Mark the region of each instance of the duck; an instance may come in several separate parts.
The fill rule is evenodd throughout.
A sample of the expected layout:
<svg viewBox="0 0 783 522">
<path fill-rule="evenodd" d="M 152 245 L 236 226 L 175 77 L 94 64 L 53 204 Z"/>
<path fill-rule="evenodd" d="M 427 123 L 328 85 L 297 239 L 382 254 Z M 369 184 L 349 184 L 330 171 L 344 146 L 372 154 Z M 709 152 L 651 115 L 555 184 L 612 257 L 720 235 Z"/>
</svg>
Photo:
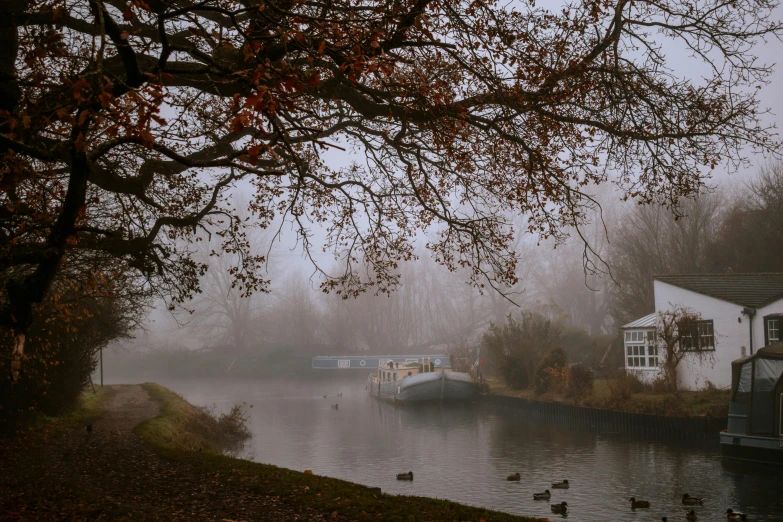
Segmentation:
<svg viewBox="0 0 783 522">
<path fill-rule="evenodd" d="M 548 500 L 551 498 L 551 494 L 548 488 L 544 492 L 538 493 L 534 493 L 533 497 L 535 501 L 536 500 Z"/>
<path fill-rule="evenodd" d="M 339 404 L 335 404 L 330 406 L 332 407 L 330 408 L 337 410 L 339 406 Z"/>
<path fill-rule="evenodd" d="M 509 481 L 520 481 L 521 479 L 521 477 L 520 473 L 517 472 L 508 476 L 507 479 Z"/>
<path fill-rule="evenodd" d="M 726 512 L 727 520 L 732 521 L 744 521 L 748 519 L 745 513 L 733 511 L 731 508 L 728 508 Z"/>
<path fill-rule="evenodd" d="M 413 473 L 414 472 L 410 471 L 406 473 L 400 473 L 396 475 L 397 480 L 408 480 L 412 481 L 413 479 Z"/>
<path fill-rule="evenodd" d="M 567 503 L 564 501 L 559 504 L 554 504 L 550 505 L 551 511 L 556 514 L 566 514 L 567 510 Z"/>
<path fill-rule="evenodd" d="M 633 497 L 630 498 L 631 507 L 632 509 L 641 508 L 648 508 L 650 507 L 650 503 L 649 501 L 639 500 L 638 501 Z"/>
<path fill-rule="evenodd" d="M 702 504 L 704 499 L 699 497 L 693 497 L 688 494 L 689 493 L 684 493 L 682 499 L 682 503 L 687 505 L 691 505 Z"/>
<path fill-rule="evenodd" d="M 562 489 L 567 489 L 571 486 L 569 486 L 569 482 L 568 480 L 564 480 L 560 482 L 555 482 L 551 484 L 552 489 L 553 488 Z"/>
<path fill-rule="evenodd" d="M 697 516 L 694 510 L 690 510 L 690 511 L 686 513 L 686 520 L 690 522 L 693 522 L 697 520 Z"/>
</svg>

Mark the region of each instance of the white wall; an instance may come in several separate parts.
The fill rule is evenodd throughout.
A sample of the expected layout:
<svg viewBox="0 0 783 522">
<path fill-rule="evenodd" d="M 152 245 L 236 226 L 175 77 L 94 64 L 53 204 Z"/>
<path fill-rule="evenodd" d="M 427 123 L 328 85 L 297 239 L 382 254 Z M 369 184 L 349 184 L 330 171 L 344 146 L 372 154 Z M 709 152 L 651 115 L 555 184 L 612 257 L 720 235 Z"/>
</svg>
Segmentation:
<svg viewBox="0 0 783 522">
<path fill-rule="evenodd" d="M 731 362 L 742 356 L 742 347 L 749 350 L 749 333 L 748 318 L 741 314 L 742 306 L 710 297 L 655 280 L 654 289 L 656 311 L 663 312 L 679 305 L 687 307 L 700 314 L 703 320 L 713 320 L 715 336 L 715 352 L 706 352 L 707 356 L 700 360 L 697 354 L 689 354 L 684 357 L 678 368 L 678 386 L 683 389 L 699 389 L 704 387 L 707 379 L 720 388 L 729 388 L 731 384 Z M 761 312 L 771 307 L 765 307 L 757 313 L 754 319 L 754 350 L 763 345 L 763 329 L 761 317 L 769 312 Z M 778 308 L 782 308 L 783 301 L 777 301 Z"/>
</svg>

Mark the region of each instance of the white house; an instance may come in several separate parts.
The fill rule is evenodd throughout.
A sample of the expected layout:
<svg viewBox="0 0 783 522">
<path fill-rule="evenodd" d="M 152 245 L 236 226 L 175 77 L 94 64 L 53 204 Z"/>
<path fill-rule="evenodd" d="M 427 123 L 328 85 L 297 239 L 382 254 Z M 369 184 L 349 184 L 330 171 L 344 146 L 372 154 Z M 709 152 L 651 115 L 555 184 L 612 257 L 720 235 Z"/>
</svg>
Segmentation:
<svg viewBox="0 0 783 522">
<path fill-rule="evenodd" d="M 709 381 L 723 389 L 731 386 L 731 361 L 753 353 L 756 349 L 781 340 L 781 328 L 783 324 L 783 273 L 728 273 L 723 274 L 667 275 L 654 277 L 655 312 L 621 327 L 624 339 L 626 370 L 635 373 L 644 380 L 653 380 L 660 371 L 660 361 L 655 336 L 659 314 L 678 306 L 686 307 L 699 314 L 701 319 L 689 338 L 687 351 L 695 352 L 693 356 L 685 355 L 678 368 L 678 386 L 683 389 L 700 389 Z M 708 357 L 698 357 L 698 352 L 707 352 Z"/>
</svg>

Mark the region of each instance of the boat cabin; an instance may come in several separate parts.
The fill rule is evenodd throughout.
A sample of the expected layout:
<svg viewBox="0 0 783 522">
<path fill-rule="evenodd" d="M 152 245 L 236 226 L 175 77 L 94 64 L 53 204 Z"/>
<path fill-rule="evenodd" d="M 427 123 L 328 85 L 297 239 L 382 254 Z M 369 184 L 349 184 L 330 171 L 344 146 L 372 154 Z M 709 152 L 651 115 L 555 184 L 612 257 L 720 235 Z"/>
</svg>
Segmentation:
<svg viewBox="0 0 783 522">
<path fill-rule="evenodd" d="M 754 355 L 735 360 L 732 364 L 732 388 L 727 433 L 763 437 L 779 437 L 783 435 L 783 341 L 758 349 Z"/>
<path fill-rule="evenodd" d="M 429 372 L 440 371 L 440 358 L 433 361 L 429 358 L 426 358 L 421 361 L 415 360 L 405 362 L 401 362 L 389 360 L 381 360 L 379 363 L 378 372 L 376 376 L 371 375 L 372 378 L 382 383 L 387 383 L 401 380 L 406 377 Z M 444 368 L 445 372 L 451 369 Z"/>
</svg>

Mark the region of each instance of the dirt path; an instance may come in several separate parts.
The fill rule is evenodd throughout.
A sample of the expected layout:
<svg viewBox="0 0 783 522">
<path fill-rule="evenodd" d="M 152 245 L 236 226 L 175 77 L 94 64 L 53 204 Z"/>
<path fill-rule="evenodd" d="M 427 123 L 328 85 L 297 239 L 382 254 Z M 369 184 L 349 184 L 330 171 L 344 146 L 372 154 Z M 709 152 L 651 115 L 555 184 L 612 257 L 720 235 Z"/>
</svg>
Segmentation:
<svg viewBox="0 0 783 522">
<path fill-rule="evenodd" d="M 159 414 L 159 405 L 151 399 L 145 389 L 139 385 L 121 385 L 111 387 L 115 392 L 104 404 L 105 414 L 95 422 L 94 427 L 96 433 L 107 432 L 115 432 L 115 434 L 129 435 L 135 427 L 145 421 L 155 417 Z"/>
<path fill-rule="evenodd" d="M 91 434 L 84 427 L 49 437 L 39 434 L 8 441 L 0 449 L 0 520 L 211 520 L 224 521 L 257 520 L 292 521 L 317 520 L 346 520 L 310 510 L 283 505 L 274 497 L 252 493 L 247 487 L 226 480 L 217 473 L 204 473 L 183 464 L 166 459 L 155 453 L 132 431 L 134 427 L 158 414 L 158 405 L 140 385 L 114 386 L 115 392 L 105 405 L 105 414 L 95 422 Z"/>
</svg>

